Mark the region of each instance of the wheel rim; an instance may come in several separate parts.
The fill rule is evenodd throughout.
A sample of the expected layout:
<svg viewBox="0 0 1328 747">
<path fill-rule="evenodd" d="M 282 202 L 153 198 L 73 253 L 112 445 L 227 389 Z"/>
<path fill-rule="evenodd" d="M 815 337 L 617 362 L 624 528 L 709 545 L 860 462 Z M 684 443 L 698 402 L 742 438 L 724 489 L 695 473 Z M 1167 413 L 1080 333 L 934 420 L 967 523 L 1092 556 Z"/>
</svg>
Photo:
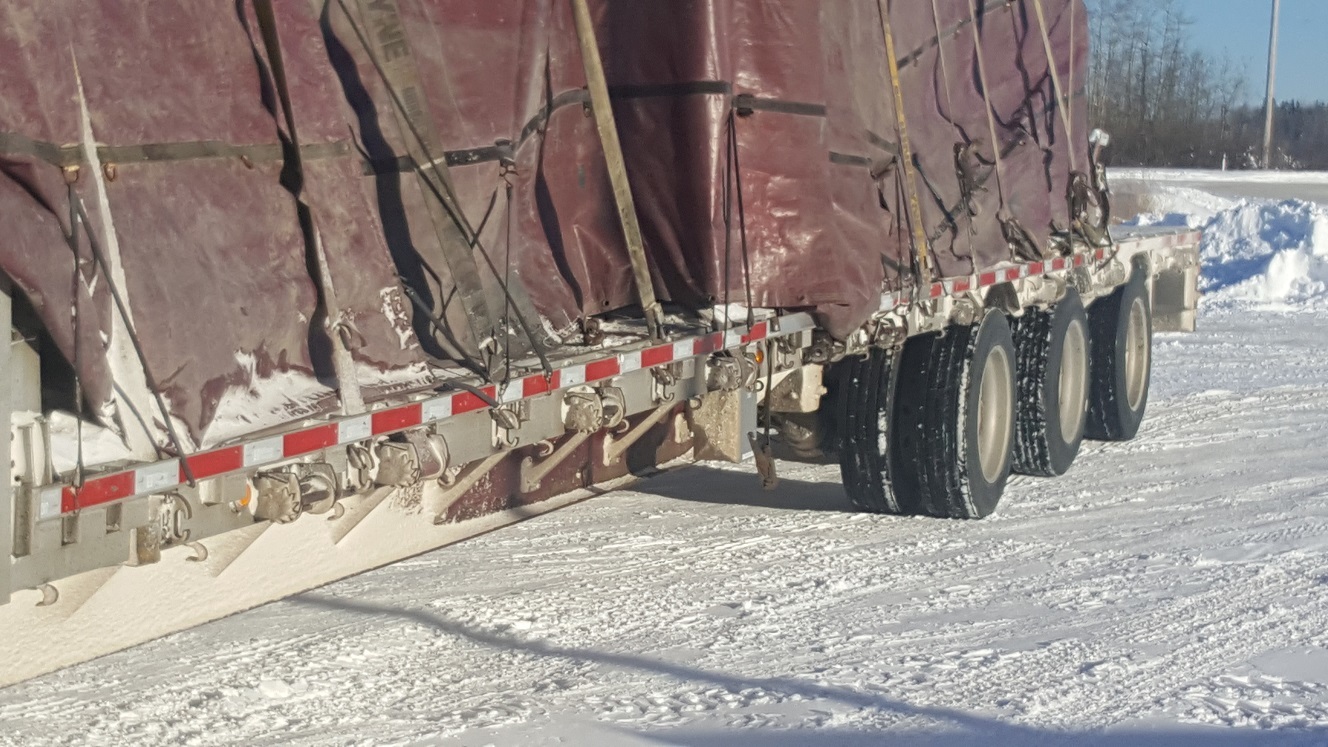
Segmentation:
<svg viewBox="0 0 1328 747">
<path fill-rule="evenodd" d="M 1013 407 L 1013 378 L 1009 357 L 1005 350 L 999 347 L 992 350 L 985 363 L 978 397 L 978 455 L 983 476 L 989 484 L 998 480 L 1005 469 L 1010 456 L 1012 433 L 1010 418 Z"/>
<path fill-rule="evenodd" d="M 1142 298 L 1136 298 L 1131 305 L 1127 325 L 1125 351 L 1125 369 L 1127 402 L 1130 410 L 1138 410 L 1142 403 L 1147 381 L 1150 362 L 1150 354 L 1147 323 L 1147 311 Z"/>
<path fill-rule="evenodd" d="M 1073 442 L 1082 431 L 1086 414 L 1086 404 L 1088 377 L 1088 360 L 1086 336 L 1083 323 L 1076 319 L 1067 328 L 1063 343 L 1058 389 L 1059 417 L 1061 438 L 1067 443 Z"/>
</svg>

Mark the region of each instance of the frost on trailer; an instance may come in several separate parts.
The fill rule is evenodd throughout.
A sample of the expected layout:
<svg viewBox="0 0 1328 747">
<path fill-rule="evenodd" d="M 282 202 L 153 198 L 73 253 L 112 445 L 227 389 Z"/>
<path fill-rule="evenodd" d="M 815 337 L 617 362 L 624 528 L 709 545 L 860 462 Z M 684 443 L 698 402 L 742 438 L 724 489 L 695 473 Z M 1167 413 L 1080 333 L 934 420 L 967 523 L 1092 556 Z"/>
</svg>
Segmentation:
<svg viewBox="0 0 1328 747">
<path fill-rule="evenodd" d="M 0 107 L 0 204 L 7 221 L 0 259 L 14 344 L 6 351 L 13 466 L 0 514 L 0 683 L 15 681 L 426 550 L 553 507 L 679 458 L 755 460 L 765 481 L 776 481 L 775 459 L 839 460 L 850 496 L 862 510 L 978 519 L 996 509 L 1011 469 L 1054 476 L 1069 468 L 1082 438 L 1129 439 L 1146 406 L 1151 330 L 1194 326 L 1198 234 L 1160 230 L 1109 234 L 1109 195 L 1100 158 L 1109 138 L 1084 121 L 1088 17 L 1080 0 L 886 0 L 677 2 L 398 0 L 181 2 L 125 9 L 116 4 L 45 0 L 0 6 L 5 106 Z"/>
</svg>

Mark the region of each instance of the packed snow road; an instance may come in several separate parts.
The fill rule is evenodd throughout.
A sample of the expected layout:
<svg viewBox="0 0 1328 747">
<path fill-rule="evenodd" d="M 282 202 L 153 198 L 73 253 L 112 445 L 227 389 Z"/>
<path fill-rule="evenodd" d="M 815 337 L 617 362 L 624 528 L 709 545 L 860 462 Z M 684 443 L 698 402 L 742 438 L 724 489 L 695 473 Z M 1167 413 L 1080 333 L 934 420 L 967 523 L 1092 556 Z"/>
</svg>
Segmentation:
<svg viewBox="0 0 1328 747">
<path fill-rule="evenodd" d="M 1328 172 L 1258 172 L 1149 169 L 1121 169 L 1112 171 L 1113 184 L 1118 187 L 1128 187 L 1129 183 L 1142 184 L 1152 187 L 1178 186 L 1196 189 L 1228 199 L 1252 198 L 1270 200 L 1296 199 L 1328 204 Z"/>
<path fill-rule="evenodd" d="M 18 744 L 866 745 L 871 744 L 1328 745 L 1328 305 L 1322 271 L 1328 252 L 1328 220 L 1321 207 L 1293 203 L 1215 205 L 1204 256 L 1217 278 L 1196 335 L 1157 335 L 1149 418 L 1132 444 L 1088 444 L 1070 476 L 1057 480 L 1015 479 L 998 516 L 971 524 L 850 513 L 834 467 L 786 467 L 780 489 L 766 494 L 747 472 L 700 467 L 679 470 L 532 521 L 0 692 L 0 742 Z"/>
</svg>

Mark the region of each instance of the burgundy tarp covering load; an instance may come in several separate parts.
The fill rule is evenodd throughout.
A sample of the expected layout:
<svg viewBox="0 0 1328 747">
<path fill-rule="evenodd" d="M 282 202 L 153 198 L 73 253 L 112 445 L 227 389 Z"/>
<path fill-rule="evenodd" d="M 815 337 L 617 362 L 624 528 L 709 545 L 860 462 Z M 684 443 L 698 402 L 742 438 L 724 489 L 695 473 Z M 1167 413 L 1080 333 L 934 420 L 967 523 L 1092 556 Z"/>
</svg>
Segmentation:
<svg viewBox="0 0 1328 747">
<path fill-rule="evenodd" d="M 584 316 L 631 307 L 637 299 L 588 98 L 569 2 L 562 0 L 341 0 L 272 4 L 286 80 L 279 79 L 252 1 L 136 4 L 35 0 L 1 5 L 0 207 L 6 220 L 0 263 L 77 371 L 96 413 L 109 424 L 161 416 L 123 391 L 120 370 L 139 365 L 117 333 L 111 286 L 124 296 L 151 380 L 195 442 L 207 441 L 221 401 L 238 391 L 258 394 L 274 375 L 303 374 L 316 381 L 285 417 L 335 408 L 324 306 L 331 292 L 370 400 L 423 381 L 424 365 L 443 359 L 494 362 L 486 337 L 512 339 L 513 314 L 534 307 L 533 327 L 568 336 Z M 850 334 L 876 309 L 881 291 L 915 283 L 910 225 L 880 6 L 875 0 L 601 0 L 591 4 L 658 294 L 691 310 L 726 301 L 815 310 L 833 335 Z M 1078 91 L 1086 77 L 1087 18 L 1081 0 L 1040 0 L 1075 131 L 1065 133 L 1033 0 L 979 2 L 975 20 L 967 0 L 888 3 L 925 225 L 938 275 L 964 275 L 1012 258 L 1000 221 L 1012 218 L 1041 246 L 1069 224 L 1065 193 L 1072 166 L 1087 170 L 1085 115 Z M 90 214 L 77 242 L 68 241 L 71 193 Z M 455 196 L 454 226 L 439 219 L 440 190 Z M 407 68 L 419 86 L 403 90 L 382 67 Z M 438 166 L 416 169 L 421 143 Z M 990 91 L 981 88 L 975 31 Z M 994 144 L 1004 153 L 1002 173 L 994 174 Z M 90 232 L 107 262 L 94 262 Z"/>
</svg>

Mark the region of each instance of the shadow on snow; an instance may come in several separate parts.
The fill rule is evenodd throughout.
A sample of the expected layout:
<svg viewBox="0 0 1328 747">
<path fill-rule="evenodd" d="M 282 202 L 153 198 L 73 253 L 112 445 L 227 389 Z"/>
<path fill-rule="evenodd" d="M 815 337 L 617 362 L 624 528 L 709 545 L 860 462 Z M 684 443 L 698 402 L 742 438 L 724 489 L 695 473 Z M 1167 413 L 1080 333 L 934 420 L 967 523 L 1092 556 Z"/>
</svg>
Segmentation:
<svg viewBox="0 0 1328 747">
<path fill-rule="evenodd" d="M 1209 728 L 1181 728 L 1102 732 L 1066 732 L 1023 726 L 956 709 L 912 704 L 877 693 L 815 683 L 792 677 L 744 677 L 638 655 L 566 647 L 539 640 L 523 640 L 456 622 L 432 612 L 337 597 L 319 593 L 307 593 L 287 600 L 294 604 L 373 617 L 395 617 L 489 648 L 563 660 L 572 664 L 592 664 L 668 677 L 684 683 L 701 683 L 735 692 L 758 690 L 937 722 L 941 731 L 934 733 L 889 733 L 868 733 L 839 730 L 803 730 L 765 731 L 676 729 L 622 730 L 626 734 L 663 745 L 686 745 L 690 747 L 791 747 L 795 745 L 849 747 L 873 745 L 917 745 L 921 747 L 973 747 L 995 745 L 1072 745 L 1079 747 L 1225 747 L 1328 744 L 1328 731 L 1264 731 Z"/>
</svg>

